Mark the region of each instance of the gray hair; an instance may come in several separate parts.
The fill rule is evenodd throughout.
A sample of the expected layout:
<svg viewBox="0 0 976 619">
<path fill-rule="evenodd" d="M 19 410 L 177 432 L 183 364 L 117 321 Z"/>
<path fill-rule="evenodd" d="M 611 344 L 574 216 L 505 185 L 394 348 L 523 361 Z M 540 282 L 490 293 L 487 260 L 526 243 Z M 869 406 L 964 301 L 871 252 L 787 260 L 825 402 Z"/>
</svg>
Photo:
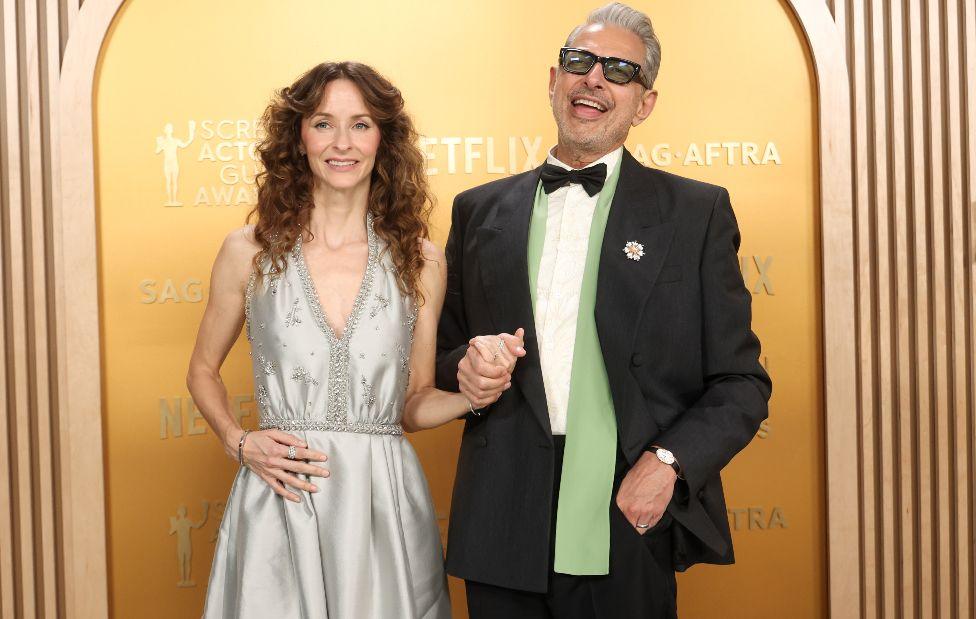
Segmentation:
<svg viewBox="0 0 976 619">
<path fill-rule="evenodd" d="M 616 26 L 634 33 L 642 40 L 645 48 L 645 57 L 641 65 L 641 82 L 646 88 L 651 89 L 657 77 L 661 61 L 661 47 L 650 19 L 646 14 L 620 2 L 612 2 L 591 12 L 584 23 L 574 28 L 567 38 L 565 46 L 571 46 L 576 37 L 588 26 L 596 24 Z"/>
</svg>

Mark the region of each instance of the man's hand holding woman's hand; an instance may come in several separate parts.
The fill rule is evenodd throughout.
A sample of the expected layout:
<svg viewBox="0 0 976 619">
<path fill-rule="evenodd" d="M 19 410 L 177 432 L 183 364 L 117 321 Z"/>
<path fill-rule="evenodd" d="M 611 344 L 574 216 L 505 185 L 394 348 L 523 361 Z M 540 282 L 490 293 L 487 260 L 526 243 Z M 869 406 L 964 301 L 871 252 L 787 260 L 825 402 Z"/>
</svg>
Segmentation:
<svg viewBox="0 0 976 619">
<path fill-rule="evenodd" d="M 511 375 L 518 358 L 525 356 L 524 339 L 524 328 L 519 328 L 514 335 L 506 333 L 487 336 L 476 336 L 470 340 L 468 349 L 458 366 L 458 380 L 461 393 L 465 396 L 473 409 L 481 409 L 497 401 L 503 392 L 511 386 Z"/>
</svg>

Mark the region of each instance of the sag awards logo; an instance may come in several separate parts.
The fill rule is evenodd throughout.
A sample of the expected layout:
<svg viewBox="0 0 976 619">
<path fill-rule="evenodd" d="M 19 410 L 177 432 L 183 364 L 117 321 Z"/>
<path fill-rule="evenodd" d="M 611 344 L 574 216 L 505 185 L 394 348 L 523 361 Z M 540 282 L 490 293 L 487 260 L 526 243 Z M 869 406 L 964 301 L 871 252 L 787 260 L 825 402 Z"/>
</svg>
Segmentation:
<svg viewBox="0 0 976 619">
<path fill-rule="evenodd" d="M 256 179 L 259 169 L 259 158 L 256 150 L 263 134 L 259 121 L 252 119 L 187 120 L 185 132 L 177 132 L 173 122 L 164 122 L 162 135 L 156 136 L 155 155 L 162 155 L 163 207 L 182 207 L 188 195 L 192 207 L 256 205 Z M 542 136 L 468 136 L 422 137 L 418 145 L 426 155 L 428 176 L 460 174 L 510 175 L 533 169 L 543 162 L 547 154 Z M 667 143 L 633 145 L 631 152 L 641 164 L 663 168 L 679 166 L 709 167 L 714 166 L 739 167 L 782 165 L 782 155 L 774 141 L 707 141 L 679 145 Z M 195 172 L 205 172 L 206 181 L 181 194 L 180 183 L 181 169 L 191 162 L 195 165 Z"/>
<path fill-rule="evenodd" d="M 168 535 L 175 536 L 177 560 L 178 576 L 176 587 L 181 588 L 195 587 L 196 583 L 191 579 L 193 544 L 192 532 L 201 529 L 207 524 L 210 513 L 210 502 L 202 501 L 202 514 L 199 520 L 195 521 L 189 517 L 186 505 L 180 505 L 175 516 L 169 516 L 170 525 Z M 215 543 L 220 529 L 216 528 L 208 540 L 209 543 Z M 222 514 L 224 507 L 224 502 L 215 502 L 215 511 Z M 219 523 L 221 518 L 214 519 Z"/>
<path fill-rule="evenodd" d="M 188 124 L 188 136 L 186 140 L 182 140 L 174 136 L 174 128 L 172 123 L 168 123 L 164 126 L 163 135 L 156 137 L 156 145 L 155 154 L 163 154 L 163 173 L 165 180 L 166 199 L 164 203 L 165 207 L 178 207 L 184 204 L 178 200 L 179 159 L 178 155 L 180 150 L 188 147 L 193 141 L 194 137 L 195 123 L 191 120 Z"/>
<path fill-rule="evenodd" d="M 190 191 L 192 206 L 225 206 L 252 205 L 256 203 L 255 177 L 257 172 L 258 160 L 256 149 L 261 137 L 260 121 L 247 119 L 207 119 L 198 122 L 194 120 L 187 121 L 185 138 L 175 135 L 173 122 L 168 122 L 164 125 L 162 134 L 156 137 L 155 155 L 162 155 L 162 172 L 165 189 L 163 207 L 183 207 L 185 197 L 181 196 L 180 183 L 181 168 L 185 168 L 188 159 L 208 173 L 209 181 L 193 187 Z"/>
</svg>

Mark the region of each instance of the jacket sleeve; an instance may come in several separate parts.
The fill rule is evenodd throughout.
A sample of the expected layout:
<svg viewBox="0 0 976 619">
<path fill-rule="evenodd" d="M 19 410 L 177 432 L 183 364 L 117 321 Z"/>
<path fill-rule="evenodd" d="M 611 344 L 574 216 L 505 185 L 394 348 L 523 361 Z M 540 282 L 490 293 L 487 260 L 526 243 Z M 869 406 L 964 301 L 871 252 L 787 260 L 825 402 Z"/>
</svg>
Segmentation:
<svg viewBox="0 0 976 619">
<path fill-rule="evenodd" d="M 760 342 L 751 329 L 751 295 L 744 285 L 737 256 L 740 235 L 727 191 L 721 188 L 710 214 L 700 265 L 703 327 L 702 342 L 703 367 L 705 390 L 701 397 L 653 442 L 671 451 L 677 459 L 692 494 L 723 469 L 737 453 L 749 443 L 768 414 L 768 400 L 771 394 L 771 381 L 759 362 Z"/>
<path fill-rule="evenodd" d="M 459 215 L 461 208 L 462 197 L 458 195 L 455 199 L 452 209 L 451 227 L 445 249 L 448 273 L 446 294 L 438 327 L 435 382 L 438 389 L 455 392 L 459 391 L 457 376 L 458 364 L 466 353 L 468 342 L 471 337 L 466 319 L 462 293 L 463 289 L 462 275 L 463 269 L 464 227 Z"/>
</svg>

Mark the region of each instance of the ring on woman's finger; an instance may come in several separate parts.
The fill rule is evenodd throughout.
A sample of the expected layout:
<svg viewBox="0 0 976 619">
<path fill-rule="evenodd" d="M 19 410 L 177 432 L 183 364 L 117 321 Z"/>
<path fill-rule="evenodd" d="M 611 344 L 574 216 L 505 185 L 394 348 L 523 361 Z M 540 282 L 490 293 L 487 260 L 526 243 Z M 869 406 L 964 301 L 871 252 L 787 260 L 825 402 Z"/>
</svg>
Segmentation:
<svg viewBox="0 0 976 619">
<path fill-rule="evenodd" d="M 293 445 L 288 447 L 287 458 L 287 459 L 294 460 L 297 458 L 297 448 Z"/>
</svg>

